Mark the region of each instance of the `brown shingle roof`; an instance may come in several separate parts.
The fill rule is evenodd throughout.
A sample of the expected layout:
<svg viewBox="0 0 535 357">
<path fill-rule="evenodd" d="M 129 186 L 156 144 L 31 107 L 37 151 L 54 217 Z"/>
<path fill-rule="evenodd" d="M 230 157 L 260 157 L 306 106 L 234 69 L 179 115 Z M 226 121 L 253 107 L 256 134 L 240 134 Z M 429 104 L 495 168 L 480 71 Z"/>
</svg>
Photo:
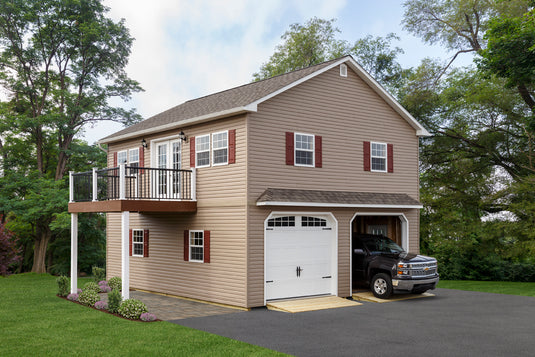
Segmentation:
<svg viewBox="0 0 535 357">
<path fill-rule="evenodd" d="M 409 207 L 417 208 L 423 206 L 420 202 L 406 194 L 402 193 L 382 193 L 360 192 L 328 191 L 313 190 L 283 189 L 269 188 L 257 199 L 257 205 L 279 205 L 312 206 L 318 205 L 327 206 L 329 205 L 343 207 L 355 207 L 392 206 L 392 208 Z"/>
<path fill-rule="evenodd" d="M 104 138 L 100 141 L 112 141 L 110 139 L 133 133 L 174 123 L 179 123 L 185 120 L 244 106 L 249 104 L 283 88 L 288 85 L 313 73 L 342 58 L 338 58 L 333 60 L 256 82 L 251 83 L 206 96 L 185 102 L 168 110 L 126 128 Z"/>
</svg>

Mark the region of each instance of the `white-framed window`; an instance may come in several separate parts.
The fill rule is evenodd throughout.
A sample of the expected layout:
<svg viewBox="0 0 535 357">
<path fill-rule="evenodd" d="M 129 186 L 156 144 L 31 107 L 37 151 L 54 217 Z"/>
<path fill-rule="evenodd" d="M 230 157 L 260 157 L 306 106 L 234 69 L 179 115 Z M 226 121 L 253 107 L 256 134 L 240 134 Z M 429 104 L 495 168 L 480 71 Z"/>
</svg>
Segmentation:
<svg viewBox="0 0 535 357">
<path fill-rule="evenodd" d="M 371 153 L 370 157 L 371 161 L 371 171 L 383 172 L 387 172 L 387 144 L 383 143 L 371 142 Z"/>
<path fill-rule="evenodd" d="M 347 77 L 347 65 L 343 64 L 341 64 L 340 67 L 340 76 L 345 77 Z"/>
<path fill-rule="evenodd" d="M 204 231 L 200 230 L 189 230 L 189 261 L 198 262 L 204 262 Z"/>
<path fill-rule="evenodd" d="M 295 151 L 295 166 L 303 166 L 314 167 L 314 135 L 307 134 L 295 133 L 294 137 Z"/>
<path fill-rule="evenodd" d="M 140 166 L 139 165 L 139 148 L 134 148 L 136 149 L 129 149 L 128 152 L 128 162 L 129 166 L 136 167 Z"/>
<path fill-rule="evenodd" d="M 117 165 L 123 164 L 127 164 L 128 162 L 128 151 L 126 150 L 121 151 L 117 152 Z"/>
<path fill-rule="evenodd" d="M 206 135 L 198 136 L 195 139 L 195 144 L 196 166 L 197 168 L 206 167 L 210 167 L 210 134 Z"/>
<path fill-rule="evenodd" d="M 144 255 L 144 231 L 141 229 L 133 229 L 132 232 L 132 256 L 141 257 L 145 256 Z"/>
<path fill-rule="evenodd" d="M 212 133 L 212 158 L 213 166 L 224 165 L 228 164 L 228 131 Z"/>
</svg>

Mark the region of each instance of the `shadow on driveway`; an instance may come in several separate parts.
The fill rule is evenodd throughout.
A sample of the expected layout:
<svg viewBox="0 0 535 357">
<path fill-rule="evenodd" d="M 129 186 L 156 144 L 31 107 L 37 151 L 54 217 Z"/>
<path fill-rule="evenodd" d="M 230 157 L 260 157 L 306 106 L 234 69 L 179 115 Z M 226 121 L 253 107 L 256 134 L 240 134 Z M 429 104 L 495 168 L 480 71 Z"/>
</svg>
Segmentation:
<svg viewBox="0 0 535 357">
<path fill-rule="evenodd" d="M 297 356 L 401 356 L 405 355 L 438 356 L 533 356 L 535 349 L 535 298 L 527 297 L 442 289 L 436 289 L 433 297 L 393 302 L 388 304 L 366 303 L 360 306 L 291 314 L 259 308 L 248 311 L 222 315 L 170 321 L 175 323 Z"/>
</svg>

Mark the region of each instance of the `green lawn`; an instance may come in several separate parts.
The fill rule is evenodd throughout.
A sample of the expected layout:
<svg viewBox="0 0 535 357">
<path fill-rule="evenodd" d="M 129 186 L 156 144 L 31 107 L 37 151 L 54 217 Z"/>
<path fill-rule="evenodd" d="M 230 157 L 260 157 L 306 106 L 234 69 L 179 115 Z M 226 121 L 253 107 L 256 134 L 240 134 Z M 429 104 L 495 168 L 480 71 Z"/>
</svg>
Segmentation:
<svg viewBox="0 0 535 357">
<path fill-rule="evenodd" d="M 109 355 L 120 356 L 124 355 L 143 356 L 147 355 L 168 356 L 261 356 L 284 355 L 267 349 L 166 322 L 145 323 L 123 319 L 58 298 L 55 277 L 49 275 L 27 274 L 19 274 L 0 279 L 0 356 L 8 356 L 89 355 L 94 356 Z M 88 280 L 79 279 L 79 287 Z"/>
<path fill-rule="evenodd" d="M 535 297 L 535 282 L 518 282 L 474 281 L 440 280 L 438 284 L 438 288 L 454 289 L 461 290 L 485 292 L 505 294 L 513 295 L 530 296 Z"/>
</svg>

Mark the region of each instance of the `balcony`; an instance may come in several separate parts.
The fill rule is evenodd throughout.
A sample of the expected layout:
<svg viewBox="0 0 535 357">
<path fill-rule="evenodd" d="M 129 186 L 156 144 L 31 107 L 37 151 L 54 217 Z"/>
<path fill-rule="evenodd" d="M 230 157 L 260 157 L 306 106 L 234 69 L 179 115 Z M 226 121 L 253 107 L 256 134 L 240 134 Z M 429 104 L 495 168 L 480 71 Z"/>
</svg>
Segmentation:
<svg viewBox="0 0 535 357">
<path fill-rule="evenodd" d="M 76 173 L 70 172 L 70 193 L 69 212 L 73 213 L 90 212 L 122 212 L 126 211 L 141 212 L 196 212 L 197 207 L 196 200 L 196 175 L 194 167 L 192 170 L 152 168 L 123 165 L 117 167 Z"/>
</svg>

